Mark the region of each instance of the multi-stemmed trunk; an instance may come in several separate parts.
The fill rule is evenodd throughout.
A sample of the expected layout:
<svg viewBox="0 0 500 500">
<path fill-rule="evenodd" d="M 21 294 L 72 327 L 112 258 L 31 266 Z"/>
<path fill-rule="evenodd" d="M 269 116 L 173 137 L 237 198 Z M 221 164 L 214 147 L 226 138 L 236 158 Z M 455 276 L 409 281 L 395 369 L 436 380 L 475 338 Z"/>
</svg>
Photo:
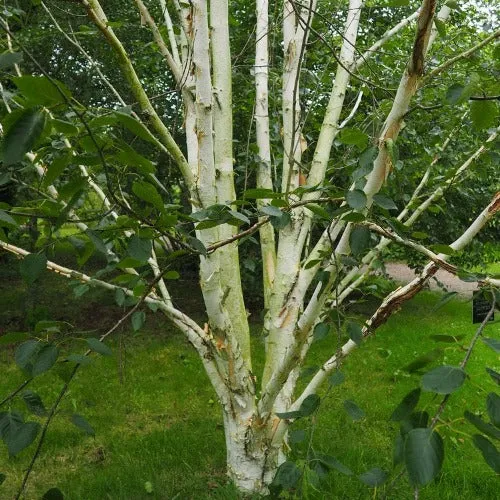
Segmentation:
<svg viewBox="0 0 500 500">
<path fill-rule="evenodd" d="M 363 95 L 342 124 L 340 118 L 352 75 L 391 37 L 418 17 L 415 43 L 388 116 L 376 140 L 378 152 L 364 188 L 366 200 L 365 214 L 393 168 L 391 150 L 402 128 L 412 100 L 422 82 L 425 56 L 437 35 L 433 23 L 435 0 L 423 0 L 420 11 L 401 21 L 358 59 L 356 47 L 363 0 L 350 0 L 335 76 L 308 173 L 300 162 L 305 145 L 300 100 L 300 76 L 317 6 L 316 0 L 301 3 L 283 0 L 283 40 L 282 121 L 283 155 L 280 196 L 286 199 L 284 213 L 290 222 L 276 231 L 269 223 L 268 216 L 262 210 L 247 234 L 260 233 L 266 315 L 264 327 L 266 358 L 262 376 L 253 374 L 249 326 L 240 276 L 237 227 L 226 223 L 198 231 L 194 234 L 209 252 L 200 256 L 200 283 L 209 322 L 202 327 L 174 306 L 164 281 L 158 281 L 159 296 L 154 290 L 145 300 L 156 305 L 186 336 L 197 351 L 222 406 L 227 452 L 227 471 L 237 488 L 246 493 L 266 493 L 285 454 L 288 421 L 278 418 L 275 413 L 297 410 L 306 397 L 316 392 L 329 373 L 357 346 L 350 340 L 327 359 L 302 393 L 295 394 L 297 376 L 313 339 L 313 330 L 331 306 L 336 307 L 362 282 L 368 270 L 342 270 L 341 257 L 350 253 L 351 224 L 336 218 L 329 222 L 321 237 L 312 242 L 313 213 L 307 206 L 324 200 L 323 186 L 333 145 L 338 134 L 355 113 Z M 135 0 L 144 23 L 148 25 L 182 96 L 184 104 L 185 149 L 178 146 L 144 90 L 128 54 L 114 32 L 98 0 L 82 0 L 89 15 L 117 55 L 121 67 L 143 116 L 148 116 L 151 135 L 179 167 L 190 195 L 193 213 L 218 204 L 237 211 L 233 164 L 231 64 L 228 0 L 193 0 L 188 3 L 174 1 L 175 12 L 169 13 L 168 3 L 161 0 L 168 45 L 142 0 Z M 255 115 L 258 158 L 256 187 L 270 191 L 275 187 L 271 165 L 268 75 L 268 1 L 256 0 L 257 15 L 255 73 L 256 95 Z M 426 254 L 431 261 L 420 278 L 386 298 L 362 330 L 367 337 L 405 300 L 414 295 L 441 265 L 451 269 L 446 258 L 386 230 L 383 236 L 376 248 L 365 254 L 362 262 L 369 267 L 392 239 Z M 398 219 L 409 227 L 452 181 L 448 181 L 415 208 L 412 204 L 430 177 L 427 173 Z M 500 208 L 498 195 L 451 247 L 461 250 Z M 85 282 L 133 295 L 130 290 L 89 277 L 49 262 L 49 269 Z M 456 172 L 456 180 L 497 136 L 497 131 Z M 103 190 L 95 184 L 90 184 L 114 218 L 118 217 Z M 0 240 L 0 246 L 24 258 L 28 252 Z M 157 277 L 161 271 L 154 250 L 148 262 Z M 320 269 L 329 273 L 329 278 L 316 284 L 314 279 Z M 83 231 L 88 229 L 72 210 L 68 214 Z M 268 206 L 270 199 L 259 199 L 255 205 L 260 210 Z M 443 23 L 451 10 L 444 6 L 438 15 Z M 50 185 L 47 193 L 57 202 L 58 191 Z M 174 32 L 172 18 L 179 21 L 180 34 Z M 43 176 L 45 168 L 37 164 L 37 172 Z M 372 230 L 382 232 L 378 226 L 366 224 Z M 302 194 L 296 194 L 299 187 L 306 189 Z"/>
</svg>

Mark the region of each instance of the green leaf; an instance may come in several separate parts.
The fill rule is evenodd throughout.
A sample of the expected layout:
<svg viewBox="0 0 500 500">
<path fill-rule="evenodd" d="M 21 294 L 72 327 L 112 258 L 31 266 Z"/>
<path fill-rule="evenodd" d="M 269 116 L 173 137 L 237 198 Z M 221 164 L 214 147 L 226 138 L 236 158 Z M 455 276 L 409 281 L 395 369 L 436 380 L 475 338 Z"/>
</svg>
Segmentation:
<svg viewBox="0 0 500 500">
<path fill-rule="evenodd" d="M 141 329 L 145 321 L 146 316 L 144 311 L 137 311 L 131 316 L 132 326 L 134 331 L 137 331 Z"/>
<path fill-rule="evenodd" d="M 370 245 L 371 239 L 371 234 L 368 228 L 361 226 L 356 226 L 351 232 L 349 236 L 349 241 L 351 250 L 354 256 L 358 256 L 362 254 Z"/>
<path fill-rule="evenodd" d="M 409 0 L 388 0 L 388 2 L 387 6 L 390 7 L 401 7 L 408 6 L 410 2 Z"/>
<path fill-rule="evenodd" d="M 59 350 L 57 346 L 53 344 L 44 344 L 39 350 L 36 354 L 34 359 L 32 368 L 31 372 L 33 377 L 37 376 L 49 370 L 55 363 L 59 355 Z"/>
<path fill-rule="evenodd" d="M 330 220 L 331 217 L 327 210 L 326 210 L 321 206 L 317 204 L 313 203 L 308 204 L 304 206 L 311 211 L 314 214 L 321 218 L 321 219 Z"/>
<path fill-rule="evenodd" d="M 67 359 L 67 361 L 82 365 L 87 365 L 91 364 L 92 361 L 90 357 L 79 354 L 70 354 L 66 359 Z"/>
<path fill-rule="evenodd" d="M 1 54 L 0 57 L 0 70 L 4 70 L 14 66 L 15 64 L 19 64 L 23 59 L 23 54 L 20 52 L 12 52 L 8 51 Z"/>
<path fill-rule="evenodd" d="M 346 196 L 346 200 L 349 206 L 354 209 L 359 210 L 365 208 L 367 201 L 366 194 L 362 190 L 356 189 L 347 192 Z"/>
<path fill-rule="evenodd" d="M 229 210 L 228 213 L 229 214 L 233 217 L 232 218 L 239 222 L 241 222 L 245 224 L 250 224 L 250 219 L 240 212 L 239 212 L 235 210 Z"/>
<path fill-rule="evenodd" d="M 487 397 L 486 402 L 487 407 L 487 411 L 491 421 L 496 427 L 500 427 L 500 397 L 496 393 L 490 392 Z"/>
<path fill-rule="evenodd" d="M 127 249 L 127 253 L 133 258 L 143 263 L 147 262 L 151 256 L 152 250 L 152 241 L 150 240 L 142 239 L 135 235 L 134 235 L 129 238 Z"/>
<path fill-rule="evenodd" d="M 441 37 L 444 38 L 446 37 L 446 23 L 442 20 L 436 17 L 435 16 L 434 21 L 435 25 L 438 32 Z"/>
<path fill-rule="evenodd" d="M 498 474 L 500 474 L 500 454 L 496 447 L 488 439 L 481 435 L 473 435 L 473 442 L 476 447 L 482 454 L 484 459 L 489 466 Z"/>
<path fill-rule="evenodd" d="M 482 338 L 483 342 L 493 349 L 495 352 L 500 353 L 500 340 L 492 338 Z"/>
<path fill-rule="evenodd" d="M 66 136 L 73 136 L 78 135 L 79 131 L 78 127 L 73 124 L 73 123 L 66 121 L 52 118 L 50 122 L 52 128 L 55 132 L 60 133 Z"/>
<path fill-rule="evenodd" d="M 329 455 L 323 454 L 317 454 L 316 457 L 321 463 L 329 469 L 334 469 L 343 474 L 348 475 L 353 475 L 353 471 L 343 464 L 334 457 Z"/>
<path fill-rule="evenodd" d="M 276 413 L 277 416 L 282 419 L 296 419 L 309 416 L 316 411 L 320 404 L 321 398 L 315 394 L 311 394 L 305 398 L 301 405 L 299 409 L 294 411 Z"/>
<path fill-rule="evenodd" d="M 465 371 L 460 367 L 456 367 L 448 365 L 444 365 L 436 368 L 425 374 L 422 379 L 422 384 L 424 391 L 433 392 L 440 394 L 451 394 L 460 388 L 466 379 Z"/>
<path fill-rule="evenodd" d="M 272 484 L 275 486 L 280 486 L 286 489 L 290 489 L 296 486 L 301 477 L 302 473 L 295 463 L 290 461 L 287 461 L 280 465 L 274 478 Z"/>
<path fill-rule="evenodd" d="M 171 280 L 176 280 L 180 278 L 180 273 L 174 270 L 169 270 L 171 271 L 167 271 L 164 275 L 164 279 Z"/>
<path fill-rule="evenodd" d="M 0 413 L 0 435 L 7 447 L 9 456 L 15 456 L 25 449 L 35 440 L 41 426 L 35 422 L 24 422 L 24 419 L 22 415 L 16 411 Z"/>
<path fill-rule="evenodd" d="M 201 231 L 206 229 L 210 229 L 215 227 L 225 222 L 220 221 L 212 220 L 211 220 L 205 220 L 198 223 L 195 227 L 196 231 Z"/>
<path fill-rule="evenodd" d="M 6 475 L 2 473 L 0 473 L 0 486 L 2 485 L 6 478 Z"/>
<path fill-rule="evenodd" d="M 47 169 L 45 172 L 43 180 L 44 185 L 47 186 L 51 185 L 62 173 L 69 164 L 71 160 L 72 156 L 69 152 L 68 154 L 61 156 L 57 157 L 52 161 L 48 163 Z"/>
<path fill-rule="evenodd" d="M 362 152 L 359 158 L 359 164 L 362 169 L 366 168 L 367 167 L 371 167 L 376 156 L 378 152 L 378 149 L 374 147 L 371 147 Z"/>
<path fill-rule="evenodd" d="M 389 210 L 397 210 L 398 207 L 392 199 L 384 195 L 378 194 L 374 194 L 373 199 L 374 203 L 380 207 Z"/>
<path fill-rule="evenodd" d="M 321 340 L 327 337 L 330 331 L 330 326 L 326 323 L 322 322 L 315 325 L 313 332 L 313 335 L 315 340 Z"/>
<path fill-rule="evenodd" d="M 400 427 L 400 435 L 405 436 L 413 429 L 420 428 L 424 428 L 428 427 L 429 415 L 425 410 L 421 412 L 414 412 L 401 422 Z"/>
<path fill-rule="evenodd" d="M 299 411 L 302 416 L 306 417 L 312 415 L 316 411 L 320 404 L 321 398 L 316 394 L 310 394 L 305 398 L 300 407 Z"/>
<path fill-rule="evenodd" d="M 37 322 L 34 329 L 36 334 L 45 333 L 60 333 L 63 329 L 68 327 L 72 328 L 72 325 L 64 321 L 42 320 Z"/>
<path fill-rule="evenodd" d="M 31 376 L 34 358 L 41 348 L 42 346 L 41 342 L 34 340 L 30 340 L 18 346 L 15 352 L 15 361 L 18 367 L 25 372 Z"/>
<path fill-rule="evenodd" d="M 136 168 L 139 172 L 145 175 L 149 174 L 153 174 L 157 171 L 153 163 L 153 162 L 136 152 L 133 148 L 122 145 L 123 150 L 118 153 L 115 157 L 116 160 L 125 165 L 132 166 Z"/>
<path fill-rule="evenodd" d="M 364 221 L 366 218 L 365 214 L 358 212 L 350 212 L 345 214 L 342 218 L 343 221 L 347 222 L 358 223 Z"/>
<path fill-rule="evenodd" d="M 358 324 L 352 321 L 348 321 L 346 324 L 346 330 L 351 340 L 353 340 L 359 346 L 362 342 L 363 336 L 362 327 Z"/>
<path fill-rule="evenodd" d="M 95 436 L 95 432 L 91 425 L 90 425 L 84 417 L 78 414 L 73 414 L 71 418 L 71 422 L 82 430 L 87 434 L 90 435 Z"/>
<path fill-rule="evenodd" d="M 71 97 L 71 93 L 67 87 L 61 82 L 55 79 L 42 76 L 25 75 L 13 78 L 14 82 L 20 91 L 32 104 L 46 106 L 53 106 L 57 104 L 66 103 Z"/>
<path fill-rule="evenodd" d="M 28 109 L 22 112 L 14 123 L 11 124 L 5 135 L 3 143 L 3 162 L 5 166 L 9 166 L 21 161 L 26 153 L 30 151 L 38 139 L 41 135 L 46 123 L 46 113 L 38 109 Z"/>
<path fill-rule="evenodd" d="M 57 488 L 51 488 L 43 495 L 42 500 L 64 500 L 64 496 L 62 492 Z"/>
<path fill-rule="evenodd" d="M 29 254 L 21 260 L 19 264 L 20 270 L 21 275 L 28 285 L 32 285 L 42 274 L 45 270 L 47 265 L 47 257 L 43 254 L 35 254 L 31 253 L 33 254 Z"/>
<path fill-rule="evenodd" d="M 423 240 L 428 238 L 429 236 L 427 233 L 419 231 L 415 231 L 411 233 L 411 237 L 418 240 Z"/>
<path fill-rule="evenodd" d="M 0 210 L 0 226 L 4 227 L 8 227 L 10 226 L 15 227 L 19 227 L 18 223 L 8 214 L 2 210 Z"/>
<path fill-rule="evenodd" d="M 112 350 L 105 344 L 103 342 L 96 338 L 87 338 L 86 341 L 88 345 L 91 350 L 102 355 L 109 356 L 113 354 Z"/>
<path fill-rule="evenodd" d="M 446 96 L 446 101 L 450 104 L 455 105 L 453 104 L 457 104 L 462 100 L 462 96 L 464 92 L 465 88 L 463 85 L 457 84 L 453 84 L 448 88 Z"/>
<path fill-rule="evenodd" d="M 297 419 L 302 417 L 303 416 L 300 410 L 293 410 L 295 411 L 283 412 L 277 412 L 276 415 L 281 419 L 285 420 Z"/>
<path fill-rule="evenodd" d="M 120 307 L 124 305 L 126 297 L 126 295 L 123 289 L 119 288 L 118 287 L 115 291 L 115 301 L 117 304 Z"/>
<path fill-rule="evenodd" d="M 489 128 L 495 125 L 498 115 L 498 108 L 496 102 L 492 100 L 486 100 L 482 101 L 476 100 L 472 100 L 470 103 L 470 114 L 472 122 L 475 128 L 480 130 Z"/>
<path fill-rule="evenodd" d="M 486 366 L 486 371 L 490 376 L 499 386 L 500 384 L 500 373 L 497 372 L 487 367 Z M 2 339 L 0 337 L 0 345 Z"/>
<path fill-rule="evenodd" d="M 46 416 L 47 411 L 40 396 L 30 390 L 28 390 L 23 393 L 22 397 L 29 411 L 34 414 L 38 416 Z"/>
<path fill-rule="evenodd" d="M 281 217 L 283 213 L 280 209 L 272 205 L 266 205 L 260 209 L 261 212 L 267 215 L 277 217 Z"/>
<path fill-rule="evenodd" d="M 5 441 L 7 445 L 8 451 L 10 456 L 16 456 L 22 451 L 33 443 L 37 436 L 40 429 L 40 424 L 36 422 L 28 422 L 23 424 L 17 429 L 15 434 L 11 433 Z"/>
<path fill-rule="evenodd" d="M 464 417 L 473 425 L 480 431 L 485 434 L 498 440 L 500 440 L 500 430 L 494 426 L 486 422 L 480 417 L 468 411 L 464 411 Z"/>
<path fill-rule="evenodd" d="M 124 126 L 131 132 L 138 137 L 155 145 L 159 142 L 144 125 L 133 117 L 123 112 L 115 111 L 114 114 L 119 122 Z"/>
<path fill-rule="evenodd" d="M 186 241 L 192 249 L 193 250 L 204 256 L 208 255 L 207 254 L 207 250 L 203 243 L 198 239 L 194 237 L 188 235 L 185 237 Z"/>
<path fill-rule="evenodd" d="M 329 381 L 332 386 L 337 386 L 343 383 L 345 379 L 345 377 L 343 373 L 337 370 L 328 378 Z"/>
<path fill-rule="evenodd" d="M 87 284 L 81 284 L 73 288 L 73 292 L 76 298 L 77 296 L 77 298 L 81 297 L 90 290 L 90 286 Z"/>
<path fill-rule="evenodd" d="M 406 437 L 405 446 L 405 463 L 410 479 L 413 484 L 422 486 L 427 484 L 433 480 L 441 470 L 444 457 L 444 445 L 441 437 L 437 432 L 430 429 L 417 428 L 410 431 Z"/>
<path fill-rule="evenodd" d="M 388 477 L 388 474 L 380 468 L 374 468 L 370 470 L 359 476 L 359 478 L 362 482 L 368 486 L 373 487 L 377 487 L 385 483 Z"/>
<path fill-rule="evenodd" d="M 430 247 L 434 252 L 439 254 L 441 253 L 447 255 L 454 255 L 456 252 L 453 248 L 448 245 L 440 244 L 435 244 L 430 246 Z"/>
<path fill-rule="evenodd" d="M 58 347 L 53 344 L 49 344 L 37 341 L 38 340 L 30 340 L 17 347 L 15 354 L 15 360 L 18 367 L 31 376 L 34 377 L 43 373 L 51 368 L 57 360 L 59 353 Z"/>
<path fill-rule="evenodd" d="M 361 420 L 365 417 L 365 413 L 354 401 L 350 400 L 345 400 L 343 404 L 345 409 L 351 418 L 355 421 Z"/>
<path fill-rule="evenodd" d="M 153 205 L 157 209 L 162 212 L 164 211 L 164 204 L 162 199 L 155 186 L 145 181 L 138 181 L 133 183 L 132 188 L 133 193 L 139 198 L 144 201 Z"/>
<path fill-rule="evenodd" d="M 420 388 L 417 388 L 408 393 L 403 399 L 393 412 L 390 418 L 391 421 L 400 421 L 406 419 L 413 411 L 416 407 L 420 398 L 421 390 Z"/>
<path fill-rule="evenodd" d="M 289 213 L 287 212 L 282 212 L 280 216 L 271 216 L 270 219 L 271 224 L 276 230 L 280 230 L 282 229 L 291 223 L 291 217 Z"/>
<path fill-rule="evenodd" d="M 105 255 L 109 252 L 104 242 L 96 232 L 90 229 L 86 229 L 85 233 L 94 246 L 95 249 Z"/>
<path fill-rule="evenodd" d="M 368 135 L 356 128 L 346 128 L 341 130 L 339 138 L 340 142 L 346 145 L 354 145 L 361 149 L 365 148 L 368 142 Z"/>
<path fill-rule="evenodd" d="M 297 429 L 289 432 L 289 443 L 292 444 L 297 444 L 304 441 L 306 437 L 306 433 L 305 430 L 301 429 Z"/>
</svg>

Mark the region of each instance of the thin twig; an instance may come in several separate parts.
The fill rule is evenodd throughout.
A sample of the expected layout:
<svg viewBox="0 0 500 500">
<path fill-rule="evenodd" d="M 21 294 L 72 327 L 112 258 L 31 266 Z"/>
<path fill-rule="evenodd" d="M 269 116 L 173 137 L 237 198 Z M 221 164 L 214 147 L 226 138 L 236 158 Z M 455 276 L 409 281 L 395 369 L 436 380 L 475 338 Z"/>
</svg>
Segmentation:
<svg viewBox="0 0 500 500">
<path fill-rule="evenodd" d="M 34 379 L 31 377 L 23 382 L 21 385 L 10 394 L 6 397 L 0 402 L 0 407 L 12 399 L 25 387 Z"/>
<path fill-rule="evenodd" d="M 26 471 L 21 485 L 14 500 L 19 500 L 24 492 L 27 482 L 42 449 L 48 428 L 56 413 L 58 407 L 68 389 L 70 384 L 82 364 L 77 363 L 68 378 L 61 390 L 51 409 L 43 427 L 37 446 Z M 106 332 L 98 339 L 102 342 L 119 327 L 138 309 L 149 295 L 155 285 L 159 282 L 166 270 L 159 273 L 144 292 L 140 300 Z M 83 356 L 87 356 L 93 351 L 88 349 Z"/>
<path fill-rule="evenodd" d="M 464 369 L 470 359 L 473 350 L 485 327 L 489 321 L 495 310 L 496 306 L 496 301 L 493 299 L 492 306 L 477 330 L 468 348 L 464 358 L 460 364 L 460 368 Z M 443 399 L 436 413 L 431 422 L 430 428 L 434 427 L 439 419 L 445 408 L 451 395 L 452 394 L 446 394 Z"/>
<path fill-rule="evenodd" d="M 473 350 L 486 325 L 495 311 L 496 305 L 495 299 L 493 301 L 492 306 L 485 318 L 477 330 L 468 348 L 465 356 L 459 366 L 464 369 L 470 358 Z M 440 416 L 443 412 L 450 398 L 450 394 L 446 394 L 443 399 L 437 411 L 433 418 L 429 427 L 431 430 L 435 426 Z M 386 499 L 388 491 L 393 488 L 396 482 L 406 474 L 406 470 L 403 469 L 391 482 L 388 486 L 385 497 Z M 414 489 L 415 498 L 418 498 L 418 489 Z"/>
</svg>

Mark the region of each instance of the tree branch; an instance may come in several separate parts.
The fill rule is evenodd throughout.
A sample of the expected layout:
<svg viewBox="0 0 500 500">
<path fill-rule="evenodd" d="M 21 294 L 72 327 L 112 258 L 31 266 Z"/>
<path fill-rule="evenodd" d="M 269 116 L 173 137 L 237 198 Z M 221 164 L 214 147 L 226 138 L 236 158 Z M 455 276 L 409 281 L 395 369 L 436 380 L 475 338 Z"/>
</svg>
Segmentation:
<svg viewBox="0 0 500 500">
<path fill-rule="evenodd" d="M 182 88 L 182 69 L 176 61 L 167 46 L 160 32 L 156 23 L 142 0 L 134 0 L 142 17 L 148 25 L 153 35 L 154 40 L 160 52 L 166 60 L 167 64 L 170 69 L 179 88 Z"/>
<path fill-rule="evenodd" d="M 367 337 L 373 333 L 396 311 L 400 308 L 402 304 L 416 295 L 437 271 L 439 267 L 435 262 L 431 262 L 426 265 L 421 274 L 405 286 L 400 287 L 386 297 L 377 310 L 365 324 L 363 328 L 363 337 Z M 329 373 L 338 366 L 340 361 L 353 351 L 358 345 L 350 339 L 336 354 L 326 361 L 288 411 L 298 409 L 303 400 L 310 394 L 314 393 L 324 381 Z M 500 193 L 498 193 L 489 204 L 458 239 L 449 246 L 457 251 L 463 249 L 494 216 L 500 209 Z M 487 285 L 500 286 L 500 280 L 492 279 L 487 279 L 479 283 L 483 286 Z M 445 254 L 439 254 L 439 259 L 446 259 Z"/>
<path fill-rule="evenodd" d="M 464 59 L 468 57 L 478 50 L 489 44 L 491 42 L 500 37 L 500 29 L 499 29 L 479 43 L 467 50 L 448 60 L 444 63 L 433 70 L 426 75 L 419 84 L 420 87 L 426 84 L 430 80 L 444 71 L 454 64 L 458 61 Z"/>
<path fill-rule="evenodd" d="M 94 23 L 104 36 L 117 56 L 124 75 L 139 105 L 150 121 L 153 127 L 158 134 L 173 160 L 177 163 L 188 187 L 193 188 L 194 184 L 194 178 L 188 163 L 181 150 L 173 138 L 170 132 L 161 120 L 149 99 L 122 44 L 115 34 L 101 6 L 97 0 L 80 0 L 86 9 L 89 17 Z"/>
</svg>

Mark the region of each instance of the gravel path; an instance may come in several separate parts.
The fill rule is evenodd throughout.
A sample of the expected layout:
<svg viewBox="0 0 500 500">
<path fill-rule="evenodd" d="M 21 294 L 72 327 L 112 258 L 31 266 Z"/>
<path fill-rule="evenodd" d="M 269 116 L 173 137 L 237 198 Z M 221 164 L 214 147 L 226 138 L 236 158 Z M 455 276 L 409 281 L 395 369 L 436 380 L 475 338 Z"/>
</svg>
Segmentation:
<svg viewBox="0 0 500 500">
<path fill-rule="evenodd" d="M 477 289 L 477 284 L 475 283 L 464 282 L 452 274 L 444 270 L 439 270 L 435 276 L 441 283 L 445 285 L 448 291 L 454 291 L 464 296 L 470 297 L 473 291 Z M 404 263 L 388 263 L 386 266 L 387 273 L 396 281 L 404 283 L 407 283 L 415 277 L 415 272 Z M 437 283 L 435 279 L 431 279 L 429 282 L 431 290 L 442 290 Z"/>
</svg>

